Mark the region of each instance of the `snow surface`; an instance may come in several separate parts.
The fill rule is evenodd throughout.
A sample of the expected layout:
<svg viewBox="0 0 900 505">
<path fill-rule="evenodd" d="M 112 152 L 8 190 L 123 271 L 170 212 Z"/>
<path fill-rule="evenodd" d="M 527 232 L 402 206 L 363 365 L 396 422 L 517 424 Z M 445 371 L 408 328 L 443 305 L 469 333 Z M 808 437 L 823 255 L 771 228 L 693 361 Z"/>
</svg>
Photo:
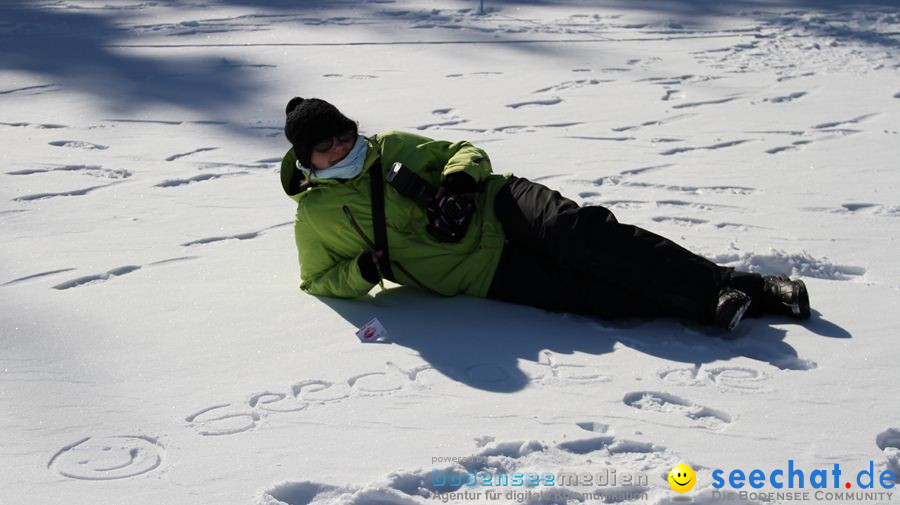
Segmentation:
<svg viewBox="0 0 900 505">
<path fill-rule="evenodd" d="M 681 461 L 699 474 L 693 502 L 713 504 L 712 470 L 818 468 L 900 470 L 900 407 L 897 400 L 900 317 L 900 166 L 900 7 L 897 2 L 672 0 L 667 2 L 488 1 L 482 14 L 476 1 L 52 0 L 0 4 L 0 227 L 0 504 L 420 504 L 436 500 L 433 470 L 450 475 L 619 471 L 647 473 L 648 485 L 567 488 L 569 503 L 589 502 L 576 493 L 640 490 L 653 505 L 675 500 L 664 476 Z M 764 273 L 787 272 L 804 277 L 812 296 L 814 317 L 802 325 L 780 317 L 746 321 L 737 340 L 722 340 L 709 330 L 673 320 L 607 322 L 470 298 L 443 299 L 396 287 L 359 301 L 320 299 L 301 292 L 291 226 L 294 208 L 278 183 L 284 103 L 294 95 L 325 97 L 359 122 L 365 133 L 402 128 L 440 139 L 467 139 L 489 150 L 496 170 L 540 180 L 579 202 L 609 206 L 620 219 L 660 232 L 721 263 Z M 383 343 L 360 344 L 353 332 L 377 316 L 391 337 Z M 566 500 L 537 495 L 527 502 L 544 505 Z M 498 503 L 479 485 L 481 503 Z M 476 456 L 462 463 L 434 459 Z"/>
</svg>

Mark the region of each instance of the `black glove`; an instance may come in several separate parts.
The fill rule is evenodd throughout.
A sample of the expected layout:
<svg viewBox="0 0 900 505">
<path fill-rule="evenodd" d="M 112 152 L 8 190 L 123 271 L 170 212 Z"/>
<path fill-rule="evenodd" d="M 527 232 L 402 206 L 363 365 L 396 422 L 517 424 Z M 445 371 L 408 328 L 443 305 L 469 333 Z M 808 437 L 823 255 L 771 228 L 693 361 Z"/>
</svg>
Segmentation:
<svg viewBox="0 0 900 505">
<path fill-rule="evenodd" d="M 458 171 L 450 174 L 444 177 L 441 187 L 445 189 L 446 194 L 451 195 L 456 195 L 471 194 L 477 192 L 477 184 L 474 178 L 467 173 L 462 171 Z"/>
<path fill-rule="evenodd" d="M 379 282 L 381 279 L 380 271 L 376 263 L 375 256 L 371 253 L 365 253 L 360 255 L 357 261 L 362 276 L 366 281 L 374 284 Z"/>
</svg>

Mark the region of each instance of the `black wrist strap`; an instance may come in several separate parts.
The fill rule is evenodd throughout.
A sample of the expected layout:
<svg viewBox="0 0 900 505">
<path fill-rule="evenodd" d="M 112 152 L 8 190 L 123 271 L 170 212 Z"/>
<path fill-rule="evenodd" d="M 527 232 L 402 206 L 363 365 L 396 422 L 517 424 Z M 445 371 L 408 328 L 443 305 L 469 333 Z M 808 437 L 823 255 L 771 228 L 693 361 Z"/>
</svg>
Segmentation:
<svg viewBox="0 0 900 505">
<path fill-rule="evenodd" d="M 372 165 L 370 169 L 371 187 L 372 217 L 374 236 L 374 242 L 377 249 L 383 251 L 383 255 L 378 259 L 378 265 L 383 276 L 389 280 L 396 282 L 391 267 L 387 235 L 385 210 L 384 191 L 384 174 L 382 166 L 382 159 L 379 157 Z"/>
</svg>

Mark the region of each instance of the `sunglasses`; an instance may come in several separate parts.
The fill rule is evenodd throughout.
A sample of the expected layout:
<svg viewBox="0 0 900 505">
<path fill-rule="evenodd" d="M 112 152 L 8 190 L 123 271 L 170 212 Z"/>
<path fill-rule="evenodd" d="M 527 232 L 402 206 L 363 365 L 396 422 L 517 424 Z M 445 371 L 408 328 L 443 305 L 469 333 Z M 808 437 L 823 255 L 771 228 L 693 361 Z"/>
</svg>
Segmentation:
<svg viewBox="0 0 900 505">
<path fill-rule="evenodd" d="M 314 151 L 322 153 L 328 152 L 333 147 L 335 139 L 339 142 L 342 143 L 348 142 L 356 137 L 357 133 L 356 129 L 351 129 L 336 135 L 332 136 L 315 144 L 313 147 Z"/>
</svg>

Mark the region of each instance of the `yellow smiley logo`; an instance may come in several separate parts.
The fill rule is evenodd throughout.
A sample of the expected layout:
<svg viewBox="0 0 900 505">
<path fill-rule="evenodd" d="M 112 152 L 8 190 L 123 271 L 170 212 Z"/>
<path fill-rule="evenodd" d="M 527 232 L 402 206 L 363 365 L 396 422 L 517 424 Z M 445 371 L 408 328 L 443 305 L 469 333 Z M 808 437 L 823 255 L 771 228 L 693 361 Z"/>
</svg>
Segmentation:
<svg viewBox="0 0 900 505">
<path fill-rule="evenodd" d="M 696 475 L 692 468 L 682 463 L 674 467 L 670 472 L 667 480 L 673 490 L 679 493 L 685 493 L 691 490 L 694 486 L 696 482 Z"/>
</svg>

